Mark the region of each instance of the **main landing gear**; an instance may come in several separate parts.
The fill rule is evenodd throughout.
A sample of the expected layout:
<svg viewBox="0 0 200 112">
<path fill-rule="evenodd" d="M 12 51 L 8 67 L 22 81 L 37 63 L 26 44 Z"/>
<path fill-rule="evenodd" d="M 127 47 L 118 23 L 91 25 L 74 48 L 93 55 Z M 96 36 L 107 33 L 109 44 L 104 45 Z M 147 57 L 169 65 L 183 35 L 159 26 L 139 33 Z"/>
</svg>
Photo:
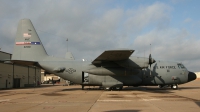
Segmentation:
<svg viewBox="0 0 200 112">
<path fill-rule="evenodd" d="M 178 89 L 178 85 L 177 84 L 174 84 L 170 85 L 158 85 L 159 89 L 160 88 L 172 87 L 170 88 L 176 90 Z"/>
<path fill-rule="evenodd" d="M 104 87 L 100 86 L 99 89 L 103 89 L 107 91 L 116 90 L 122 90 L 123 88 L 123 86 L 119 87 Z M 82 90 L 84 90 L 84 85 L 82 85 Z"/>
<path fill-rule="evenodd" d="M 123 89 L 123 85 L 122 87 L 106 87 L 103 89 L 109 91 L 114 90 L 122 90 Z"/>
</svg>

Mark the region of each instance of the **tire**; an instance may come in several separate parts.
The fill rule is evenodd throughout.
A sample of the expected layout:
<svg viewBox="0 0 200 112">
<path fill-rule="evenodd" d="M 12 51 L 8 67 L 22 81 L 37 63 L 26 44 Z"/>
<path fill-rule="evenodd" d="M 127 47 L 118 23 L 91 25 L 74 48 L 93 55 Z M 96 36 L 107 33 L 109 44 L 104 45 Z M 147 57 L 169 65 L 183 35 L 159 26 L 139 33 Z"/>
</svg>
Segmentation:
<svg viewBox="0 0 200 112">
<path fill-rule="evenodd" d="M 176 90 L 178 89 L 178 85 L 177 84 L 173 84 L 172 86 L 171 84 L 171 89 Z"/>
</svg>

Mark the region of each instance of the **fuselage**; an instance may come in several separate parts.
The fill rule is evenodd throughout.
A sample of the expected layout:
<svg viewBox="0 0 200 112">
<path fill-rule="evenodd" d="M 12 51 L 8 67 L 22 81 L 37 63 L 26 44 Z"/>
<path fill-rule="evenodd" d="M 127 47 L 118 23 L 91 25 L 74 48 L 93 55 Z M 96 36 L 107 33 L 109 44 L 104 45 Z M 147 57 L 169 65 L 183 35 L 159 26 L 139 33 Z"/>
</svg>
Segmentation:
<svg viewBox="0 0 200 112">
<path fill-rule="evenodd" d="M 177 84 L 181 84 L 186 83 L 195 79 L 196 79 L 196 76 L 185 68 L 183 64 L 174 62 L 158 61 L 155 63 L 151 65 L 151 68 L 149 67 L 138 69 L 133 68 L 129 67 L 125 68 L 117 65 L 118 64 L 112 64 L 105 66 L 96 66 L 94 65 L 89 61 L 63 60 L 61 59 L 53 61 L 46 59 L 47 60 L 40 61 L 38 62 L 42 68 L 63 78 L 64 79 L 71 81 L 77 84 L 86 85 L 91 85 L 102 86 L 107 85 L 112 86 L 120 84 L 124 86 L 131 86 L 152 85 L 164 85 Z"/>
</svg>

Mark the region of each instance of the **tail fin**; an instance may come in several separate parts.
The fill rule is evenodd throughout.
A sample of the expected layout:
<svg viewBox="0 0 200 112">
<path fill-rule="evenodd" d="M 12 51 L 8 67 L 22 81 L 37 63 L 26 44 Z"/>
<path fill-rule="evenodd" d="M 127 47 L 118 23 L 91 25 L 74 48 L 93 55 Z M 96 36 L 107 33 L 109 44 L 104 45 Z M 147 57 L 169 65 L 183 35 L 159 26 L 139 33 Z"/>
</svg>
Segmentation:
<svg viewBox="0 0 200 112">
<path fill-rule="evenodd" d="M 12 60 L 16 60 L 33 61 L 37 61 L 42 60 L 46 57 L 48 56 L 43 46 L 41 41 L 38 36 L 38 35 L 35 30 L 34 26 L 33 26 L 31 21 L 29 20 L 31 19 L 21 19 L 18 25 L 15 41 L 14 49 L 12 57 Z"/>
</svg>

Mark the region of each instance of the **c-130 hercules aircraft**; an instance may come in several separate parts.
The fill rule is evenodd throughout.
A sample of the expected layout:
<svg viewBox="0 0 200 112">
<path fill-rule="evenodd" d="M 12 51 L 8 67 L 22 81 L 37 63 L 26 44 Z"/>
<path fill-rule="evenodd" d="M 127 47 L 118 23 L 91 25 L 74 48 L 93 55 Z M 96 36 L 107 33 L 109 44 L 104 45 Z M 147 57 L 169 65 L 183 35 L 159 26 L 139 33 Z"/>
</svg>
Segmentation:
<svg viewBox="0 0 200 112">
<path fill-rule="evenodd" d="M 82 89 L 84 89 L 84 86 L 100 86 L 107 90 L 114 89 L 121 89 L 125 86 L 158 86 L 160 87 L 169 86 L 173 89 L 178 89 L 178 84 L 186 83 L 196 79 L 196 74 L 187 70 L 183 64 L 174 62 L 162 61 L 156 61 L 152 58 L 150 53 L 149 58 L 139 57 L 132 57 L 131 54 L 135 51 L 129 49 L 109 50 L 105 51 L 92 62 L 88 61 L 80 61 L 74 60 L 74 59 L 70 52 L 66 58 L 58 58 L 50 56 L 47 54 L 33 26 L 31 21 L 28 19 L 21 19 L 18 25 L 15 42 L 14 49 L 11 61 L 15 63 L 36 66 L 41 68 L 64 79 L 74 82 L 74 83 L 82 85 Z"/>
</svg>

